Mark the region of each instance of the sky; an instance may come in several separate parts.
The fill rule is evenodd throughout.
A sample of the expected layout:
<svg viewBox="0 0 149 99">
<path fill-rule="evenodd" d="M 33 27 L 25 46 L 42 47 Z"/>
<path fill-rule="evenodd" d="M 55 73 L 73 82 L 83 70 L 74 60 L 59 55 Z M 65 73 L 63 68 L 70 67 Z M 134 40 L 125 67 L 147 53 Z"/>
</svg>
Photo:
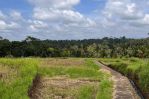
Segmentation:
<svg viewBox="0 0 149 99">
<path fill-rule="evenodd" d="M 85 39 L 94 39 L 106 37 L 120 37 L 125 36 L 129 38 L 141 38 L 148 37 L 149 29 L 149 0 L 0 0 L 0 36 L 1 36 L 10 40 L 24 40 L 27 36 L 31 36 L 42 39 L 58 40 Z"/>
</svg>

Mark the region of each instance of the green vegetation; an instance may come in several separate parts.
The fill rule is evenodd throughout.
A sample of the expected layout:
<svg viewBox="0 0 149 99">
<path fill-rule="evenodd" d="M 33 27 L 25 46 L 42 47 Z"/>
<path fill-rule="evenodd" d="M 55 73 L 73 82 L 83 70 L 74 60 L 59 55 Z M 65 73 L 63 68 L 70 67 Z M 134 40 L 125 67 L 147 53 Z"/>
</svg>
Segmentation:
<svg viewBox="0 0 149 99">
<path fill-rule="evenodd" d="M 41 66 L 39 69 L 39 74 L 43 76 L 47 76 L 51 77 L 58 76 L 66 76 L 73 79 L 79 78 L 81 79 L 86 78 L 90 80 L 95 80 L 100 81 L 100 84 L 98 84 L 95 86 L 91 85 L 83 86 L 80 87 L 79 91 L 75 92 L 78 94 L 76 96 L 76 94 L 74 95 L 78 98 L 76 99 L 92 99 L 93 97 L 97 99 L 111 99 L 112 97 L 112 82 L 110 81 L 109 80 L 110 75 L 109 74 L 105 74 L 99 71 L 99 66 L 94 63 L 94 59 L 85 59 L 81 62 L 85 63 L 78 66 L 77 67 L 78 64 L 75 65 L 77 66 L 65 66 L 64 64 L 68 64 L 67 61 L 67 59 L 63 59 L 65 60 L 66 63 L 63 63 L 64 61 L 60 60 L 62 59 L 57 59 L 57 63 L 58 61 L 59 65 L 58 64 L 55 66 L 52 66 L 56 64 L 55 63 L 46 66 Z M 77 60 L 72 58 L 71 57 L 70 63 L 73 60 Z M 61 64 L 63 64 L 62 67 Z M 93 95 L 94 93 L 94 97 Z M 84 61 L 86 62 L 83 62 Z"/>
<path fill-rule="evenodd" d="M 127 57 L 131 57 L 148 58 L 149 56 L 149 38 L 139 39 L 128 39 L 124 37 L 118 38 L 110 38 L 106 37 L 102 39 L 98 39 L 80 40 L 41 40 L 37 38 L 31 37 L 30 36 L 25 39 L 26 40 L 20 41 L 10 41 L 6 39 L 0 39 L 0 57 L 27 57 L 31 56 L 38 57 L 90 57 L 109 58 L 114 58 Z"/>
<path fill-rule="evenodd" d="M 97 91 L 96 90 L 95 86 L 91 85 L 93 86 L 89 85 L 87 86 L 81 86 L 79 89 L 79 91 L 77 95 L 76 93 L 76 98 L 79 99 L 91 99 L 96 97 L 92 95 L 96 94 L 95 95 L 97 94 L 93 93 Z M 109 97 L 109 99 L 110 99 L 110 98 Z"/>
<path fill-rule="evenodd" d="M 60 89 L 51 85 L 50 86 L 48 90 L 49 92 L 61 95 L 64 97 L 71 94 L 76 98 L 79 99 L 92 99 L 93 97 L 97 99 L 111 99 L 112 97 L 112 83 L 109 79 L 110 75 L 108 74 L 103 73 L 99 71 L 99 66 L 94 63 L 94 59 L 72 58 L 65 59 L 53 58 L 39 59 L 41 58 L 1 58 L 0 61 L 0 99 L 29 99 L 28 93 L 32 85 L 33 81 L 33 80 L 37 74 L 41 76 L 41 79 L 45 79 L 43 78 L 46 77 L 56 79 L 60 79 L 54 77 L 66 77 L 65 79 L 69 81 L 65 84 L 71 83 L 69 84 L 77 87 L 73 87 L 67 90 L 66 86 L 66 90 L 62 89 Z M 77 80 L 79 84 L 75 85 L 75 83 Z M 42 94 L 46 94 L 46 91 L 45 93 Z"/>
<path fill-rule="evenodd" d="M 60 75 L 64 75 L 68 76 L 72 78 L 79 78 L 86 77 L 95 79 L 99 79 L 103 77 L 103 73 L 99 72 L 98 69 L 99 71 L 99 66 L 98 66 L 95 64 L 94 63 L 92 60 L 88 59 L 86 59 L 85 62 L 86 63 L 81 65 L 83 66 L 66 66 L 68 67 L 64 66 L 49 66 L 51 67 L 46 66 L 42 67 L 39 69 L 39 74 L 41 75 L 45 75 L 43 76 L 47 75 L 51 77 Z M 67 59 L 66 60 L 67 62 Z"/>
<path fill-rule="evenodd" d="M 144 92 L 148 91 L 149 93 L 149 62 L 147 65 L 146 63 L 143 67 L 143 69 L 142 67 L 139 73 L 139 78 L 141 87 L 146 91 Z"/>
<path fill-rule="evenodd" d="M 112 86 L 112 81 L 107 80 L 103 80 L 100 84 L 100 86 L 99 90 L 97 94 L 97 98 L 95 99 L 112 99 L 112 91 L 113 93 Z"/>
<path fill-rule="evenodd" d="M 37 68 L 38 62 L 36 60 L 27 58 L 28 59 L 0 59 L 0 76 L 1 74 L 0 81 L 0 99 L 28 99 L 28 92 L 29 88 L 32 84 L 32 80 L 33 80 L 37 72 Z"/>
<path fill-rule="evenodd" d="M 100 59 L 100 61 L 112 68 L 113 68 L 118 71 L 132 79 L 141 89 L 144 94 L 148 94 L 149 90 L 149 82 L 148 84 L 149 80 L 149 60 L 147 59 L 130 58 L 129 59 L 127 58 L 122 58 L 120 59 Z"/>
<path fill-rule="evenodd" d="M 41 68 L 39 73 L 42 75 L 47 75 L 51 77 L 54 76 L 62 75 L 66 75 L 67 77 L 67 75 L 72 78 L 77 78 L 80 77 L 78 78 L 84 77 L 88 77 L 95 78 L 99 79 L 101 73 L 96 71 L 97 70 L 92 69 L 76 67 L 66 67 L 68 68 L 62 67 L 51 67 L 49 68 Z"/>
<path fill-rule="evenodd" d="M 86 68 L 90 68 L 88 67 L 93 68 L 97 70 L 100 68 L 100 67 L 94 63 L 94 59 L 90 59 L 92 58 L 88 59 L 85 59 L 85 66 L 89 66 Z"/>
</svg>

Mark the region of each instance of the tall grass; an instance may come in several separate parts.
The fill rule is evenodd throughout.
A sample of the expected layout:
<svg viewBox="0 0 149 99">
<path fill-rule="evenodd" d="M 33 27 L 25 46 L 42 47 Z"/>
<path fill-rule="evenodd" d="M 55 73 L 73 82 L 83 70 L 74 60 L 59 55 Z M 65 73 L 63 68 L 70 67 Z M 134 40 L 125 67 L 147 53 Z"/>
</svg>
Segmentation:
<svg viewBox="0 0 149 99">
<path fill-rule="evenodd" d="M 51 68 L 43 67 L 45 68 L 40 68 L 39 73 L 41 75 L 46 76 L 46 75 L 51 77 L 55 76 L 59 76 L 63 75 L 67 76 L 71 78 L 83 78 L 84 77 L 96 79 L 100 79 L 102 77 L 102 73 L 96 70 L 87 68 L 69 67 L 65 68 L 67 67 L 49 67 Z"/>
<path fill-rule="evenodd" d="M 84 85 L 86 86 L 81 86 L 78 91 L 76 95 L 76 99 L 92 99 L 96 96 L 93 95 L 96 95 L 96 88 L 97 90 L 96 86 L 90 85 Z"/>
<path fill-rule="evenodd" d="M 60 65 L 62 64 L 58 64 L 61 66 L 42 66 L 41 67 L 39 70 L 39 74 L 45 76 L 46 76 L 46 75 L 51 77 L 56 76 L 64 75 L 72 78 L 81 78 L 85 77 L 89 78 L 98 79 L 104 78 L 102 77 L 106 74 L 101 73 L 99 70 L 99 66 L 95 64 L 93 60 L 91 59 L 85 59 L 84 58 L 85 62 L 83 65 L 79 66 L 62 66 Z M 70 65 L 72 65 L 71 63 Z"/>
<path fill-rule="evenodd" d="M 29 99 L 28 94 L 28 92 L 30 88 L 32 85 L 33 80 L 37 73 L 41 76 L 47 76 L 51 77 L 58 76 L 62 76 L 64 75 L 74 79 L 81 78 L 81 79 L 86 78 L 90 80 L 91 79 L 96 80 L 100 82 L 98 82 L 99 86 L 96 85 L 82 86 L 78 90 L 76 98 L 79 99 L 92 99 L 93 97 L 97 99 L 111 99 L 112 93 L 112 89 L 111 91 L 112 85 L 112 84 L 109 80 L 109 75 L 103 73 L 99 71 L 99 66 L 94 63 L 93 59 L 79 59 L 79 63 L 75 63 L 77 62 L 77 59 L 75 57 L 75 62 L 73 62 L 73 59 L 68 59 L 72 61 L 68 62 L 67 63 L 67 59 L 65 60 L 62 60 L 63 63 L 61 65 L 61 59 L 60 61 L 59 59 L 57 64 L 55 58 L 53 63 L 54 64 L 49 66 L 50 63 L 47 58 L 45 64 L 41 64 L 40 60 L 44 60 L 45 59 L 29 58 L 12 58 L 14 59 L 8 58 L 0 58 L 0 75 L 3 68 L 1 68 L 2 67 L 7 67 L 4 69 L 8 69 L 9 70 L 5 71 L 6 75 L 6 78 L 2 77 L 1 79 L 0 77 L 0 99 Z M 49 65 L 47 66 L 38 66 L 40 65 Z M 49 60 L 52 61 L 52 59 Z M 53 65 L 56 64 L 56 66 Z M 66 63 L 67 66 L 65 66 Z M 82 64 L 81 62 L 82 60 Z"/>
<path fill-rule="evenodd" d="M 139 74 L 139 82 L 141 86 L 144 90 L 145 92 L 148 91 L 149 93 L 149 63 L 147 63 L 147 65 L 146 63 L 140 71 Z"/>
<path fill-rule="evenodd" d="M 85 64 L 83 65 L 87 67 L 85 68 L 91 68 L 97 70 L 101 69 L 100 68 L 97 64 L 94 63 L 94 59 L 85 59 Z"/>
<path fill-rule="evenodd" d="M 112 91 L 113 86 L 112 85 L 112 81 L 109 80 L 110 75 L 108 74 L 106 74 L 98 70 L 100 69 L 99 66 L 94 63 L 94 59 L 83 59 L 85 60 L 84 64 L 82 64 L 79 66 L 74 66 L 71 64 L 70 64 L 71 66 L 61 66 L 61 63 L 58 64 L 60 65 L 59 67 L 57 63 L 57 66 L 40 66 L 39 73 L 40 75 L 45 76 L 53 77 L 56 76 L 62 76 L 64 75 L 71 78 L 85 78 L 97 80 L 99 81 L 98 86 L 84 86 L 80 87 L 79 91 L 77 93 L 76 99 L 90 99 L 94 98 L 99 99 L 112 99 Z M 63 64 L 65 64 L 64 62 Z"/>
<path fill-rule="evenodd" d="M 31 59 L 9 59 L 3 58 L 1 59 L 0 60 L 0 65 L 10 68 L 10 70 L 12 69 L 15 74 L 9 84 L 4 80 L 6 79 L 10 79 L 13 77 L 8 73 L 10 76 L 6 77 L 8 78 L 3 78 L 3 80 L 0 80 L 0 99 L 29 99 L 28 95 L 28 91 L 37 72 L 37 67 L 38 63 L 37 60 Z"/>
<path fill-rule="evenodd" d="M 129 59 L 123 58 L 121 59 L 101 59 L 99 60 L 111 67 L 125 75 L 132 79 L 134 82 L 135 80 L 135 83 L 139 86 L 143 93 L 148 94 L 149 94 L 149 60 L 147 59 L 130 58 Z M 118 60 L 120 61 L 117 61 Z"/>
<path fill-rule="evenodd" d="M 99 86 L 99 89 L 97 94 L 96 99 L 112 99 L 112 95 L 113 89 L 112 90 L 113 86 L 113 85 L 112 81 L 107 80 L 103 80 L 103 82 L 102 80 Z"/>
</svg>

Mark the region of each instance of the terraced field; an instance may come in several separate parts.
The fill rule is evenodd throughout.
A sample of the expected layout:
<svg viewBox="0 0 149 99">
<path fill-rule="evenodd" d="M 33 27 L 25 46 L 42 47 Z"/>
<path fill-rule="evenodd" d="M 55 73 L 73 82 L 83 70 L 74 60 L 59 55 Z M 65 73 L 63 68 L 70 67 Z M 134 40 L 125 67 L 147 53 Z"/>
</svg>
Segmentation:
<svg viewBox="0 0 149 99">
<path fill-rule="evenodd" d="M 147 59 L 130 58 L 129 59 L 125 58 L 124 58 L 120 59 L 99 59 L 99 61 L 119 72 L 126 76 L 134 82 L 143 95 L 145 99 L 149 99 L 149 60 Z"/>
<path fill-rule="evenodd" d="M 0 60 L 0 99 L 30 99 L 28 98 L 35 99 L 112 99 L 112 86 L 111 75 L 100 70 L 98 65 L 96 65 L 92 59 L 85 59 L 79 58 L 81 59 L 71 58 L 66 59 L 52 58 L 41 59 L 39 58 L 31 58 L 9 59 L 3 58 L 1 59 Z"/>
<path fill-rule="evenodd" d="M 149 76 L 148 59 L 142 59 L 132 58 L 128 59 L 124 58 L 120 59 L 106 59 L 72 58 L 1 58 L 0 61 L 0 99 L 140 99 L 140 98 L 132 86 L 127 77 L 134 81 L 136 85 L 143 95 L 144 95 L 145 99 L 148 99 L 149 91 L 149 80 Z M 102 64 L 98 62 L 104 63 Z M 115 69 L 113 70 L 109 68 Z M 106 67 L 109 66 L 110 68 Z M 119 74 L 122 73 L 123 75 Z"/>
</svg>

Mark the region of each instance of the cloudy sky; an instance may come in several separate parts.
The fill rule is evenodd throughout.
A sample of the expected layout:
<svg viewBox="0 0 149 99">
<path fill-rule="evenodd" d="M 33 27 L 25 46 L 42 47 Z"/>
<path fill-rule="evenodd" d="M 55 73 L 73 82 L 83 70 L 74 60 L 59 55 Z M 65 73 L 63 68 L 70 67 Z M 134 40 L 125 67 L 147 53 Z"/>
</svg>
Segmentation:
<svg viewBox="0 0 149 99">
<path fill-rule="evenodd" d="M 140 38 L 147 37 L 149 32 L 149 0 L 0 0 L 0 36 L 7 38 L 11 40 L 22 40 L 27 36 L 31 36 L 36 37 L 42 39 L 54 39 L 58 40 L 69 39 L 87 39 L 91 38 L 114 37 L 118 37 L 125 36 L 131 38 Z"/>
</svg>

